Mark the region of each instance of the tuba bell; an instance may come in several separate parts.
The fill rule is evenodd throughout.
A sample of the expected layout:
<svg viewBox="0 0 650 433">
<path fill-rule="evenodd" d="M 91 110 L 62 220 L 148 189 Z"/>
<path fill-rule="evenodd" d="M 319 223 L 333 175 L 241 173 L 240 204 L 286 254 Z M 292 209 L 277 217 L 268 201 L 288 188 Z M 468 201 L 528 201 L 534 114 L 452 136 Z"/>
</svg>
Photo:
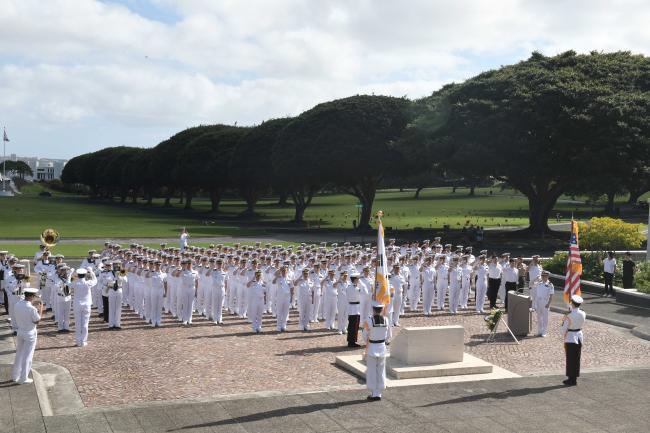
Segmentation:
<svg viewBox="0 0 650 433">
<path fill-rule="evenodd" d="M 60 236 L 58 232 L 53 229 L 49 228 L 42 231 L 40 238 L 41 242 L 47 247 L 50 248 L 54 247 L 58 241 Z"/>
</svg>

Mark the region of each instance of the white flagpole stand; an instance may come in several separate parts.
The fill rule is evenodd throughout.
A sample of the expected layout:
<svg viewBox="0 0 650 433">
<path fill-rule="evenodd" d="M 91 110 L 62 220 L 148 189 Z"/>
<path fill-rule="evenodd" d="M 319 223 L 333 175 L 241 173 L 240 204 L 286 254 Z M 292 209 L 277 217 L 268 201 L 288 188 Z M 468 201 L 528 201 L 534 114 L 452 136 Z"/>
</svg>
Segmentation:
<svg viewBox="0 0 650 433">
<path fill-rule="evenodd" d="M 520 344 L 518 340 L 513 333 L 505 321 L 502 321 L 502 320 L 501 316 L 488 336 L 485 343 L 494 342 L 498 331 L 498 328 L 499 324 L 503 322 L 503 324 L 506 328 L 506 329 L 518 345 Z"/>
</svg>

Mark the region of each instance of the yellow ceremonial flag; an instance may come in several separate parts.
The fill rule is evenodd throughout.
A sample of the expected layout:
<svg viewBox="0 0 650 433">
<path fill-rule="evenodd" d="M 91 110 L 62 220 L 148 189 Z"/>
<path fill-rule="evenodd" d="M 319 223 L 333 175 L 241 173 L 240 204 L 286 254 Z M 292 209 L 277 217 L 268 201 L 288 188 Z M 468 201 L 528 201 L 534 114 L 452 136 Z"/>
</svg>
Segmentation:
<svg viewBox="0 0 650 433">
<path fill-rule="evenodd" d="M 376 301 L 381 302 L 384 306 L 388 306 L 391 302 L 388 281 L 388 272 L 385 249 L 384 236 L 384 230 L 381 218 L 382 211 L 378 211 L 378 229 L 377 252 L 377 262 L 375 278 L 375 283 L 373 297 Z"/>
</svg>

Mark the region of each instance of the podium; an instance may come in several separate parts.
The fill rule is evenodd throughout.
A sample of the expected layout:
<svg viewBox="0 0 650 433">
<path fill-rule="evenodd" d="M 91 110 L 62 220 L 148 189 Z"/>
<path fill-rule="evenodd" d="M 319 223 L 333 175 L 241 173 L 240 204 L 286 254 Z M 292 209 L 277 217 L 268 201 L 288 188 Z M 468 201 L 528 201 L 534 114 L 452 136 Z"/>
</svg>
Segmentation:
<svg viewBox="0 0 650 433">
<path fill-rule="evenodd" d="M 531 298 L 511 291 L 507 293 L 508 299 L 508 304 L 507 323 L 513 334 L 523 336 L 530 334 L 532 327 L 532 314 L 530 310 L 532 306 Z"/>
</svg>

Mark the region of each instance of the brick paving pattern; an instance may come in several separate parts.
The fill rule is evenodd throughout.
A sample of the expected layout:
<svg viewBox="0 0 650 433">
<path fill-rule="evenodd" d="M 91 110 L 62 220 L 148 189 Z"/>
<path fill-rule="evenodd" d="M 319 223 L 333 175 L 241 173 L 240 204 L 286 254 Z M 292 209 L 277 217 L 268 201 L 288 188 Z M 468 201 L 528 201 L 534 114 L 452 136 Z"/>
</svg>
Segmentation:
<svg viewBox="0 0 650 433">
<path fill-rule="evenodd" d="M 217 326 L 195 315 L 195 324 L 186 328 L 166 314 L 162 328 L 151 328 L 132 312 L 124 312 L 121 331 L 108 330 L 93 309 L 88 346 L 80 349 L 74 345 L 74 333 L 58 334 L 51 319 L 41 322 L 35 360 L 58 364 L 70 370 L 84 403 L 90 407 L 145 401 L 165 400 L 267 391 L 328 390 L 359 385 L 357 379 L 334 365 L 336 354 L 362 352 L 346 348 L 345 336 L 323 329 L 322 321 L 309 332 L 298 331 L 296 313 L 292 312 L 289 330 L 285 333 L 275 333 L 275 319 L 265 317 L 263 334 L 253 334 L 248 321 L 227 315 L 225 325 Z M 402 326 L 428 326 L 458 324 L 465 327 L 465 351 L 520 375 L 544 372 L 562 373 L 565 364 L 559 328 L 562 315 L 551 313 L 548 338 L 525 337 L 518 346 L 503 331 L 494 343 L 483 343 L 489 333 L 481 316 L 468 311 L 454 316 L 441 312 L 429 317 L 409 313 L 401 321 Z M 634 337 L 627 331 L 597 322 L 588 322 L 585 328 L 585 347 L 583 353 L 583 368 L 650 366 L 650 342 Z"/>
</svg>

